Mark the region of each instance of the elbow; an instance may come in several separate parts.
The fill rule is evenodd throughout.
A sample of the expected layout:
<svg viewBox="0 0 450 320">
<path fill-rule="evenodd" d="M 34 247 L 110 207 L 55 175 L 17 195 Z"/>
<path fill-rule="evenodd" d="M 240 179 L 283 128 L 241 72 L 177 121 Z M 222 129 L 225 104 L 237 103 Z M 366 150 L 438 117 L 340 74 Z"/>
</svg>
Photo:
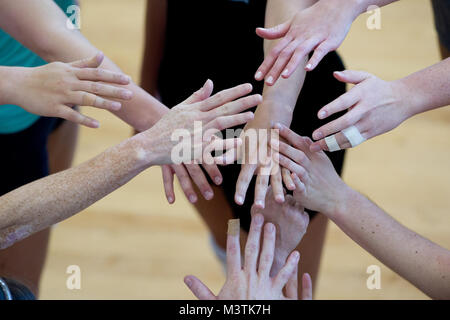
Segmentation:
<svg viewBox="0 0 450 320">
<path fill-rule="evenodd" d="M 26 238 L 32 234 L 31 229 L 31 227 L 27 226 L 13 226 L 0 230 L 0 250 L 2 250 L 12 246 L 13 245 L 17 242 Z"/>
</svg>

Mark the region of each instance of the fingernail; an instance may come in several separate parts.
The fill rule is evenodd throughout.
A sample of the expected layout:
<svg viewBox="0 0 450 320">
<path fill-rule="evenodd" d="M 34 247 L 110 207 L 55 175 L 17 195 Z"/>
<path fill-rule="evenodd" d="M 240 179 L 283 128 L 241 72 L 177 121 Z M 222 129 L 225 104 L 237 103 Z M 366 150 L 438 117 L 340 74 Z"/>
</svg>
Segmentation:
<svg viewBox="0 0 450 320">
<path fill-rule="evenodd" d="M 170 196 L 167 198 L 169 203 L 173 203 L 173 197 Z"/>
<path fill-rule="evenodd" d="M 274 230 L 274 225 L 271 223 L 267 224 L 267 228 L 266 226 L 268 232 L 272 233 Z"/>
<path fill-rule="evenodd" d="M 313 138 L 316 140 L 318 140 L 323 138 L 323 133 L 319 131 L 315 132 L 314 131 Z"/>
<path fill-rule="evenodd" d="M 192 284 L 192 282 L 190 278 L 186 278 L 185 281 L 186 285 L 188 285 L 190 287 Z"/>
<path fill-rule="evenodd" d="M 319 144 L 312 144 L 310 148 L 311 151 L 313 152 L 317 152 L 321 150 L 321 148 Z"/>
<path fill-rule="evenodd" d="M 289 72 L 289 70 L 287 69 L 285 69 L 282 74 L 284 76 L 288 76 Z"/>
<path fill-rule="evenodd" d="M 222 178 L 218 176 L 214 178 L 215 183 L 218 185 L 222 183 Z"/>
<path fill-rule="evenodd" d="M 257 215 L 253 218 L 255 223 L 258 225 L 262 224 L 263 220 L 262 216 L 258 214 L 259 215 Z"/>
<path fill-rule="evenodd" d="M 190 197 L 189 195 L 189 200 L 191 203 L 195 203 L 197 201 L 197 197 L 195 195 L 191 195 Z"/>
<path fill-rule="evenodd" d="M 310 64 L 307 64 L 305 68 L 306 70 L 310 70 L 312 67 L 313 66 L 309 63 Z"/>
<path fill-rule="evenodd" d="M 289 184 L 288 187 L 291 191 L 294 190 L 295 190 L 296 186 L 295 188 L 295 184 Z"/>
<path fill-rule="evenodd" d="M 208 200 L 212 199 L 214 195 L 213 194 L 212 192 L 208 191 L 204 193 L 204 196 L 206 200 Z"/>
<path fill-rule="evenodd" d="M 121 77 L 121 81 L 123 82 L 127 82 L 127 83 L 131 82 L 131 77 L 124 75 L 122 76 Z"/>
<path fill-rule="evenodd" d="M 319 118 L 321 119 L 325 118 L 326 114 L 326 111 L 322 111 L 320 112 L 319 113 Z"/>
<path fill-rule="evenodd" d="M 283 203 L 285 200 L 283 196 L 279 195 L 275 197 L 276 202 L 281 203 Z"/>
<path fill-rule="evenodd" d="M 257 80 L 261 80 L 263 75 L 262 76 L 262 72 L 258 71 L 255 75 L 255 79 Z"/>
<path fill-rule="evenodd" d="M 93 127 L 98 128 L 100 127 L 100 125 L 98 121 L 96 120 L 94 120 L 91 122 Z"/>
<path fill-rule="evenodd" d="M 112 102 L 111 104 L 111 108 L 114 110 L 119 110 L 121 107 L 121 103 L 117 102 Z"/>
<path fill-rule="evenodd" d="M 132 92 L 128 90 L 124 90 L 121 95 L 123 99 L 131 99 L 131 98 L 133 94 Z"/>
<path fill-rule="evenodd" d="M 292 254 L 294 259 L 297 260 L 299 259 L 299 253 L 296 251 Z"/>
<path fill-rule="evenodd" d="M 273 77 L 271 76 L 269 76 L 266 81 L 268 84 L 273 84 Z"/>
<path fill-rule="evenodd" d="M 262 209 L 264 209 L 265 206 L 263 201 L 259 200 L 257 200 L 256 202 L 255 200 L 255 205 L 261 208 Z"/>
<path fill-rule="evenodd" d="M 241 196 L 236 196 L 236 199 L 235 199 L 237 203 L 242 205 L 244 201 L 243 197 Z"/>
</svg>

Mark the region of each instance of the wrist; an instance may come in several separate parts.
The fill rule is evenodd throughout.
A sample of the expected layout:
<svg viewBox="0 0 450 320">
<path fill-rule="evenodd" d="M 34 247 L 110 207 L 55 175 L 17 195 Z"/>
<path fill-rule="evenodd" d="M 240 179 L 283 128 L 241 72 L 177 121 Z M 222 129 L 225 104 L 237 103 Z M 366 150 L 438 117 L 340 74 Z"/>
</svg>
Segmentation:
<svg viewBox="0 0 450 320">
<path fill-rule="evenodd" d="M 164 164 L 165 162 L 166 155 L 162 153 L 158 146 L 162 145 L 158 140 L 157 135 L 154 135 L 151 128 L 146 131 L 137 134 L 131 138 L 127 140 L 128 146 L 131 154 L 135 161 L 136 165 L 145 169 L 152 166 Z"/>
<path fill-rule="evenodd" d="M 292 121 L 295 105 L 293 108 L 291 105 L 268 99 L 265 99 L 263 103 L 259 105 L 255 113 L 255 119 L 251 122 L 260 122 L 265 123 L 268 128 L 270 128 L 277 122 L 282 124 L 288 127 L 290 127 Z"/>
<path fill-rule="evenodd" d="M 344 183 L 344 185 L 339 189 L 339 193 L 337 194 L 333 205 L 327 213 L 323 212 L 327 217 L 333 221 L 337 221 L 340 220 L 345 219 L 346 215 L 348 215 L 351 207 L 355 205 L 355 203 L 361 195 L 357 192 Z"/>
<path fill-rule="evenodd" d="M 421 112 L 426 102 L 421 95 L 420 89 L 414 90 L 410 85 L 407 78 L 402 78 L 391 82 L 392 88 L 393 93 L 397 96 L 399 103 L 398 107 L 403 109 L 402 113 L 404 117 L 403 121 Z"/>
<path fill-rule="evenodd" d="M 0 67 L 0 104 L 18 104 L 16 100 L 18 96 L 17 91 L 19 89 L 25 89 L 20 84 L 22 81 L 26 68 L 14 67 Z"/>
</svg>

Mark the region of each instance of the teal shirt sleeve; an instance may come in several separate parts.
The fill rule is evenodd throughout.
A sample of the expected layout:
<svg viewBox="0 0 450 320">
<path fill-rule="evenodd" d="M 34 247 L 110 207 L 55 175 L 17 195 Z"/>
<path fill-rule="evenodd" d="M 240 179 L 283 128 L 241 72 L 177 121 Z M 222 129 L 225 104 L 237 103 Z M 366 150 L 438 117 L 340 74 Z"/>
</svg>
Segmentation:
<svg viewBox="0 0 450 320">
<path fill-rule="evenodd" d="M 44 60 L 17 41 L 4 31 L 0 29 L 0 65 L 5 66 L 35 67 L 47 64 Z M 18 132 L 24 130 L 34 124 L 39 119 L 39 115 L 32 114 L 26 111 L 22 107 L 11 105 L 0 105 L 0 134 L 9 134 Z M 75 0 L 54 0 L 67 15 L 67 8 L 72 5 L 76 4 Z M 18 92 L 21 90 L 18 87 Z"/>
</svg>

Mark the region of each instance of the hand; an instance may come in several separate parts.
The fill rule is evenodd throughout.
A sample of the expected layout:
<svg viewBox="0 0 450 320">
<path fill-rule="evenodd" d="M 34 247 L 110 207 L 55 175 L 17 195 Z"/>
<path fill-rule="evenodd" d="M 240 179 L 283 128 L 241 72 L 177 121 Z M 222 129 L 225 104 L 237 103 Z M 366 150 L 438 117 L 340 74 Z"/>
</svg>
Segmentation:
<svg viewBox="0 0 450 320">
<path fill-rule="evenodd" d="M 274 224 L 269 223 L 264 226 L 263 244 L 260 252 L 261 233 L 264 220 L 262 215 L 257 214 L 252 219 L 250 230 L 245 250 L 245 262 L 243 268 L 241 262 L 241 256 L 239 238 L 239 227 L 238 220 L 230 220 L 227 241 L 227 279 L 219 294 L 216 296 L 197 278 L 193 276 L 189 276 L 185 277 L 185 283 L 197 298 L 203 300 L 298 300 L 298 295 L 297 291 L 298 287 L 297 271 L 300 254 L 296 251 L 292 252 L 283 268 L 273 278 L 269 274 L 274 256 L 276 232 Z M 306 274 L 303 278 L 303 290 L 302 299 L 312 299 L 312 288 L 310 276 Z M 286 294 L 283 293 L 283 288 L 286 288 Z M 259 263 L 257 258 L 260 254 Z"/>
<path fill-rule="evenodd" d="M 265 113 L 260 113 L 259 116 L 255 116 L 254 120 L 248 123 L 245 127 L 241 136 L 243 152 L 240 160 L 242 161 L 241 170 L 236 185 L 235 202 L 240 205 L 244 203 L 248 187 L 255 173 L 257 174 L 254 201 L 254 205 L 259 208 L 265 208 L 265 200 L 269 182 L 269 177 L 275 199 L 279 203 L 284 202 L 283 181 L 289 190 L 296 189 L 287 169 L 281 169 L 278 164 L 273 159 L 272 151 L 269 145 L 270 138 L 275 134 L 271 129 L 271 121 Z"/>
<path fill-rule="evenodd" d="M 292 195 L 285 195 L 286 200 L 283 204 L 275 202 L 271 186 L 269 189 L 266 198 L 266 206 L 263 210 L 252 205 L 251 213 L 252 217 L 258 214 L 262 214 L 267 222 L 273 223 L 277 229 L 275 247 L 275 253 L 274 262 L 272 266 L 271 275 L 277 274 L 284 265 L 289 255 L 299 244 L 306 232 L 309 222 L 309 215 L 305 212 L 303 207 L 300 202 L 296 201 Z"/>
<path fill-rule="evenodd" d="M 345 71 L 341 72 L 335 72 L 334 75 L 339 81 L 355 84 L 353 88 L 346 93 L 322 108 L 318 113 L 319 119 L 324 119 L 331 115 L 344 110 L 349 110 L 346 114 L 314 131 L 313 136 L 314 140 L 321 140 L 312 144 L 311 151 L 328 150 L 328 146 L 324 139 L 333 133 L 340 148 L 344 149 L 353 147 L 350 142 L 341 131 L 352 126 L 356 127 L 362 136 L 361 141 L 366 140 L 391 130 L 395 128 L 409 117 L 413 115 L 409 109 L 407 104 L 408 98 L 407 90 L 402 87 L 398 81 L 388 82 L 380 79 L 368 73 L 359 71 Z"/>
<path fill-rule="evenodd" d="M 203 87 L 189 98 L 166 113 L 154 126 L 138 135 L 144 146 L 142 157 L 151 156 L 153 164 L 179 164 L 183 163 L 196 164 L 204 161 L 208 164 L 215 163 L 211 155 L 212 150 L 225 150 L 237 148 L 236 139 L 225 139 L 215 138 L 217 133 L 225 129 L 245 123 L 253 118 L 253 112 L 239 113 L 260 104 L 262 97 L 257 94 L 243 98 L 239 98 L 251 92 L 252 88 L 251 84 L 246 84 L 222 91 L 202 101 L 198 101 L 198 97 L 201 92 L 206 91 L 210 94 L 213 89 L 213 82 L 208 80 Z"/>
<path fill-rule="evenodd" d="M 14 81 L 19 83 L 13 83 L 15 93 L 12 98 L 13 103 L 22 107 L 31 113 L 49 117 L 58 117 L 93 128 L 99 127 L 98 121 L 83 115 L 71 108 L 76 105 L 90 106 L 115 111 L 121 109 L 121 103 L 110 99 L 128 100 L 132 99 L 132 91 L 112 85 L 126 85 L 130 83 L 130 78 L 124 75 L 98 68 L 102 63 L 104 55 L 100 53 L 91 58 L 74 62 L 69 64 L 57 62 L 34 68 L 20 68 L 17 76 Z M 17 90 L 21 90 L 22 94 L 17 94 Z"/>
<path fill-rule="evenodd" d="M 273 85 L 277 80 L 281 74 L 283 78 L 289 78 L 309 53 L 314 51 L 314 54 L 306 65 L 305 69 L 309 71 L 313 70 L 326 54 L 337 49 L 341 44 L 345 38 L 353 22 L 362 11 L 353 1 L 345 0 L 334 0 L 332 1 L 318 1 L 313 5 L 299 12 L 290 20 L 284 23 L 268 29 L 262 28 L 257 28 L 256 33 L 261 37 L 267 39 L 281 39 L 266 57 L 264 61 L 257 71 L 255 76 L 256 80 L 261 80 L 265 78 L 268 85 Z"/>
<path fill-rule="evenodd" d="M 302 204 L 305 208 L 323 213 L 329 217 L 336 211 L 337 206 L 346 201 L 349 188 L 341 179 L 335 170 L 331 161 L 323 151 L 319 152 L 313 152 L 309 150 L 312 142 L 309 138 L 302 137 L 283 125 L 276 124 L 275 128 L 279 129 L 280 136 L 286 139 L 288 143 L 281 142 L 277 145 L 273 145 L 279 153 L 278 159 L 280 164 L 289 169 L 292 173 L 292 177 L 296 187 L 293 195 L 295 200 Z"/>
</svg>

